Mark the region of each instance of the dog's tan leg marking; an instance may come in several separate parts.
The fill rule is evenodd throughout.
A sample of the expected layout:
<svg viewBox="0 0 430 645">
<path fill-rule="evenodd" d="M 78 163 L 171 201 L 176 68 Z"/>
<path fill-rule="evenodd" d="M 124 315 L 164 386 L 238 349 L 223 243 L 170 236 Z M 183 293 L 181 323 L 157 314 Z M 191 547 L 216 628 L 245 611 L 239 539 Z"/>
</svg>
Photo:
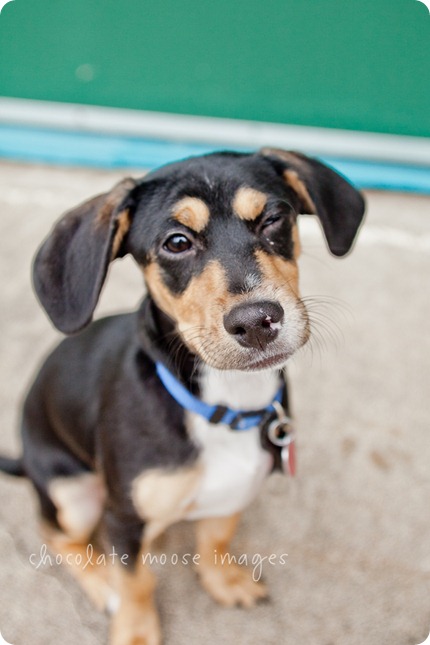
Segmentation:
<svg viewBox="0 0 430 645">
<path fill-rule="evenodd" d="M 59 477 L 54 479 L 49 483 L 48 490 L 49 495 L 57 510 L 57 519 L 64 532 L 71 538 L 77 541 L 86 541 L 95 529 L 102 515 L 106 493 L 101 479 L 96 473 L 85 473 L 74 477 Z"/>
<path fill-rule="evenodd" d="M 245 607 L 252 607 L 258 600 L 267 596 L 266 587 L 260 582 L 253 581 L 251 572 L 234 562 L 230 562 L 228 549 L 230 542 L 234 535 L 240 515 L 236 514 L 232 516 L 221 518 L 211 518 L 200 520 L 197 524 L 197 552 L 200 556 L 199 564 L 197 568 L 203 587 L 216 601 L 225 606 L 241 605 Z"/>
<path fill-rule="evenodd" d="M 108 567 L 101 563 L 101 554 L 90 542 L 93 533 L 102 515 L 105 498 L 105 491 L 102 481 L 96 473 L 86 473 L 75 477 L 61 477 L 53 479 L 48 486 L 48 492 L 52 501 L 57 509 L 57 520 L 62 530 L 56 530 L 45 524 L 42 528 L 42 532 L 50 549 L 55 553 L 62 556 L 62 560 L 68 567 L 70 572 L 81 585 L 95 605 L 101 610 L 113 610 L 116 601 L 114 592 L 110 583 Z"/>
<path fill-rule="evenodd" d="M 129 571 L 127 567 L 119 564 L 114 567 L 115 588 L 119 594 L 120 598 L 119 608 L 112 620 L 110 640 L 110 645 L 161 645 L 161 633 L 158 615 L 154 602 L 155 576 L 143 562 L 140 554 L 133 571 Z"/>
<path fill-rule="evenodd" d="M 109 566 L 102 564 L 101 553 L 91 544 L 87 542 L 78 542 L 64 533 L 44 523 L 41 528 L 42 535 L 47 545 L 54 554 L 62 556 L 62 562 L 67 566 L 69 571 L 81 586 L 95 606 L 101 611 L 113 612 L 119 602 L 109 577 Z"/>
<path fill-rule="evenodd" d="M 154 470 L 145 471 L 134 480 L 132 486 L 132 499 L 136 510 L 140 517 L 146 522 L 144 539 L 146 549 L 150 546 L 151 542 L 164 531 L 167 527 L 180 520 L 185 516 L 192 503 L 193 494 L 199 483 L 203 469 L 198 463 L 190 468 L 172 471 Z"/>
</svg>

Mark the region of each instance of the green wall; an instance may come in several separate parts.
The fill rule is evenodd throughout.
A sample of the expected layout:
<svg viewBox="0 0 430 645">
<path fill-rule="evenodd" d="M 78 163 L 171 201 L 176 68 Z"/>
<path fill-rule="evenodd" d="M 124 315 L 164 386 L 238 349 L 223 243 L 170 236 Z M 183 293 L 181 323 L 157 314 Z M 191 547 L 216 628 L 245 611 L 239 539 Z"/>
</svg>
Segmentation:
<svg viewBox="0 0 430 645">
<path fill-rule="evenodd" d="M 426 136 L 430 136 L 430 16 L 426 6 L 414 0 L 137 0 L 15 0 L 5 6 L 0 16 L 0 94 L 6 96 L 246 119 Z"/>
</svg>

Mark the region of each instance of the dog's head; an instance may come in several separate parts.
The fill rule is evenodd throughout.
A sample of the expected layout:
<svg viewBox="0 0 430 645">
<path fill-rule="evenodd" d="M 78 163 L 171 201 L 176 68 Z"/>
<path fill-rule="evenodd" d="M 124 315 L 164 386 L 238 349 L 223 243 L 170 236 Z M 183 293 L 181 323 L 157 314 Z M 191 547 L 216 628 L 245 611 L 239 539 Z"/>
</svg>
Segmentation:
<svg viewBox="0 0 430 645">
<path fill-rule="evenodd" d="M 282 365 L 308 338 L 309 328 L 306 310 L 299 297 L 297 259 L 301 251 L 297 228 L 297 215 L 301 213 L 315 214 L 319 217 L 330 251 L 337 256 L 345 255 L 350 249 L 363 217 L 364 203 L 359 193 L 343 178 L 323 164 L 299 154 L 273 149 L 264 149 L 256 154 L 218 153 L 190 159 L 163 167 L 139 180 L 125 179 L 106 194 L 96 197 L 64 215 L 38 252 L 34 266 L 34 284 L 39 298 L 55 325 L 66 333 L 77 332 L 91 320 L 110 261 L 129 252 L 142 268 L 149 293 L 159 308 L 173 320 L 182 339 L 191 351 L 215 368 L 250 370 Z"/>
</svg>

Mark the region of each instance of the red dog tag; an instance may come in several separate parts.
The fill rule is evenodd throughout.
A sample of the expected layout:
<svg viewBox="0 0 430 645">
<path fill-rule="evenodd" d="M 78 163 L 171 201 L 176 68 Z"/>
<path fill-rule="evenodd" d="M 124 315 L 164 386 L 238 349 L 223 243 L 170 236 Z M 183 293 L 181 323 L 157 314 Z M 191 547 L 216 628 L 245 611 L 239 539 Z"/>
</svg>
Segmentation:
<svg viewBox="0 0 430 645">
<path fill-rule="evenodd" d="M 284 446 L 281 451 L 282 469 L 284 473 L 290 476 L 294 476 L 296 473 L 296 462 L 295 441 L 293 440 L 289 444 Z"/>
</svg>

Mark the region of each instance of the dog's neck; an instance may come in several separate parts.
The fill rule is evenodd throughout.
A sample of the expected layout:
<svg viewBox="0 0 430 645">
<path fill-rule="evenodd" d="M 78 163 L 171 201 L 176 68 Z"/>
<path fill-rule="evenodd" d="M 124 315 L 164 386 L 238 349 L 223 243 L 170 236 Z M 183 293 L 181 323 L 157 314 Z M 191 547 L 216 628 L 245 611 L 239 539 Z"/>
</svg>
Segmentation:
<svg viewBox="0 0 430 645">
<path fill-rule="evenodd" d="M 280 379 L 278 370 L 267 370 L 255 372 L 247 372 L 235 370 L 222 371 L 203 365 L 200 370 L 200 382 L 201 398 L 209 404 L 224 405 L 233 409 L 256 410 L 263 408 L 270 404 L 279 388 Z"/>
<path fill-rule="evenodd" d="M 255 372 L 247 372 L 236 370 L 219 370 L 206 365 L 194 354 L 188 349 L 181 339 L 172 320 L 158 308 L 150 296 L 146 296 L 138 313 L 139 319 L 139 337 L 142 348 L 149 357 L 155 362 L 160 361 L 193 393 L 209 404 L 220 404 L 239 409 L 259 409 L 269 404 L 273 399 L 279 386 L 279 370 L 267 370 Z"/>
<path fill-rule="evenodd" d="M 138 327 L 139 341 L 142 348 L 154 363 L 161 362 L 185 385 L 194 393 L 198 395 L 198 374 L 200 360 L 186 347 L 176 329 L 174 321 L 158 308 L 151 297 L 147 296 L 144 300 L 138 312 Z"/>
</svg>

